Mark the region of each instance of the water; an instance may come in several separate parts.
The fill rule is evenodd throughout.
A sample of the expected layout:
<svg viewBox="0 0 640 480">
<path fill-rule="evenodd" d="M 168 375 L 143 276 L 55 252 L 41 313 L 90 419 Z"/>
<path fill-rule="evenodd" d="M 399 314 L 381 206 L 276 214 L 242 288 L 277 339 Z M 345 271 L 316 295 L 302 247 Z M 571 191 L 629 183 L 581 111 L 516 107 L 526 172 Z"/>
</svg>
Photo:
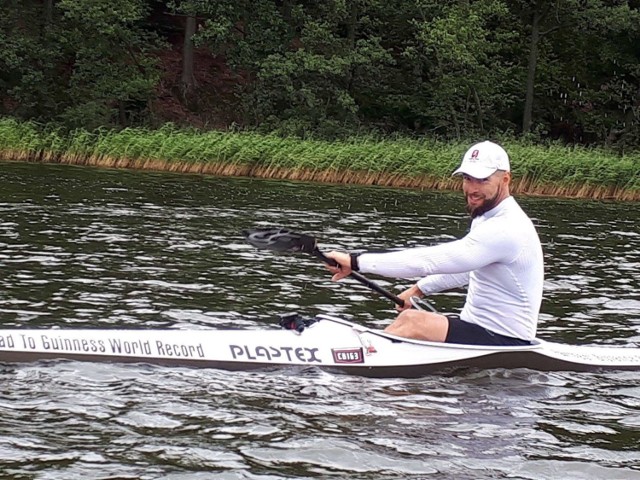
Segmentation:
<svg viewBox="0 0 640 480">
<path fill-rule="evenodd" d="M 235 372 L 129 365 L 46 362 L 20 365 L 0 364 L 0 479 L 282 479 L 286 478 L 435 479 L 519 478 L 524 479 L 640 479 L 640 374 L 635 372 L 585 373 L 543 373 L 526 370 L 474 371 L 415 380 L 348 377 L 319 371 Z M 261 328 L 273 325 L 275 314 L 296 309 L 306 314 L 331 313 L 374 327 L 384 327 L 395 314 L 391 303 L 352 280 L 334 284 L 314 257 L 279 255 L 251 248 L 242 240 L 242 228 L 277 224 L 317 235 L 322 248 L 370 249 L 433 244 L 463 235 L 468 225 L 458 194 L 103 170 L 30 164 L 0 164 L 0 269 L 0 316 L 4 327 Z M 640 345 L 640 239 L 637 204 L 527 198 L 520 201 L 539 227 L 547 263 L 544 301 L 538 336 L 555 341 L 585 344 Z M 454 311 L 462 305 L 461 291 L 430 298 L 439 310 Z M 399 291 L 410 283 L 380 278 L 381 285 Z"/>
</svg>

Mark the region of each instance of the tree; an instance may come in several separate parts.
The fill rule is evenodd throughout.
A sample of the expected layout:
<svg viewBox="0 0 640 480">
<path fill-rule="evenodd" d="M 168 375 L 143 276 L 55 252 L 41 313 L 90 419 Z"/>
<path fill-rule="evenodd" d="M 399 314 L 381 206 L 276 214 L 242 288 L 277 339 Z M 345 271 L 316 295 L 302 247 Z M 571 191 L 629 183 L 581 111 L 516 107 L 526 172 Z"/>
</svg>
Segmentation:
<svg viewBox="0 0 640 480">
<path fill-rule="evenodd" d="M 504 27 L 509 17 L 509 12 L 502 0 L 483 0 L 475 2 L 447 2 L 419 1 L 419 15 L 409 21 L 414 33 L 413 39 L 407 43 L 402 56 L 412 64 L 413 77 L 407 86 L 416 85 L 411 104 L 421 123 L 427 128 L 444 136 L 460 138 L 474 132 L 483 132 L 505 123 L 501 118 L 514 102 L 510 80 L 513 76 L 513 66 L 504 59 L 508 52 L 504 45 L 510 45 L 512 32 Z"/>
<path fill-rule="evenodd" d="M 228 125 L 233 121 L 248 128 L 330 138 L 362 132 L 405 133 L 460 139 L 522 133 L 530 139 L 560 138 L 571 142 L 614 145 L 622 149 L 640 146 L 640 6 L 637 0 L 325 0 L 117 0 L 105 3 L 93 0 L 6 0 L 0 10 L 0 111 L 28 119 L 84 127 L 138 125 L 155 120 L 150 104 L 164 106 L 155 119 L 169 118 L 182 123 Z M 158 69 L 160 53 L 166 70 Z M 174 68 L 181 57 L 182 69 Z"/>
<path fill-rule="evenodd" d="M 592 140 L 602 140 L 610 134 L 604 126 L 606 117 L 620 120 L 620 115 L 604 104 L 603 97 L 614 100 L 613 90 L 622 94 L 616 106 L 624 112 L 627 107 L 637 102 L 637 91 L 633 98 L 632 88 L 624 94 L 626 83 L 634 78 L 633 72 L 640 58 L 637 46 L 640 39 L 638 34 L 640 22 L 638 7 L 632 8 L 629 1 L 605 2 L 598 0 L 525 0 L 516 4 L 515 12 L 524 20 L 529 32 L 529 51 L 522 128 L 523 133 L 528 133 L 534 124 L 547 125 L 546 130 L 562 130 L 558 134 L 571 141 L 582 141 L 585 135 Z M 536 87 L 545 97 L 535 94 Z"/>
<path fill-rule="evenodd" d="M 161 45 L 156 34 L 141 27 L 149 6 L 142 0 L 115 0 L 108 3 L 95 2 L 90 0 L 61 0 L 57 2 L 27 2 L 19 7 L 8 9 L 0 19 L 9 35 L 0 38 L 2 74 L 6 96 L 18 105 L 11 111 L 23 117 L 46 121 L 58 121 L 70 127 L 81 126 L 89 128 L 106 125 L 124 125 L 142 120 L 159 78 L 153 51 Z"/>
<path fill-rule="evenodd" d="M 72 65 L 69 80 L 68 105 L 59 116 L 68 125 L 96 126 L 114 124 L 126 125 L 144 116 L 159 78 L 154 51 L 161 45 L 156 34 L 144 29 L 141 24 L 148 11 L 148 5 L 142 0 L 115 0 L 105 3 L 88 0 L 61 0 L 57 5 L 61 12 L 63 25 L 59 33 L 59 39 L 71 56 Z"/>
<path fill-rule="evenodd" d="M 303 134 L 312 132 L 333 135 L 344 129 L 356 128 L 359 123 L 357 97 L 372 76 L 377 75 L 384 64 L 391 61 L 391 55 L 380 45 L 379 38 L 362 31 L 361 19 L 366 20 L 369 6 L 378 2 L 368 0 L 315 2 L 305 2 L 260 0 L 254 1 L 232 1 L 200 2 L 198 12 L 206 18 L 203 27 L 196 36 L 198 42 L 225 58 L 232 67 L 242 72 L 249 81 L 239 86 L 238 94 L 244 108 L 246 123 L 259 127 Z"/>
</svg>

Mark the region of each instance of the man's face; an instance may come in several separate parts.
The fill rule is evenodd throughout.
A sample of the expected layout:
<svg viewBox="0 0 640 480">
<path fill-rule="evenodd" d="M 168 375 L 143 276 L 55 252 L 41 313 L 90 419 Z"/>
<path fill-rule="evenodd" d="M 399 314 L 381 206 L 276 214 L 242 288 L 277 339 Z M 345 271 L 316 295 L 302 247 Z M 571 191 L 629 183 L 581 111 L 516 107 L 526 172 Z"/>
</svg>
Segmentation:
<svg viewBox="0 0 640 480">
<path fill-rule="evenodd" d="M 484 179 L 477 179 L 463 173 L 463 190 L 466 200 L 466 208 L 471 217 L 474 218 L 483 214 L 493 208 L 508 195 L 508 188 L 509 172 L 497 171 L 489 177 Z"/>
</svg>

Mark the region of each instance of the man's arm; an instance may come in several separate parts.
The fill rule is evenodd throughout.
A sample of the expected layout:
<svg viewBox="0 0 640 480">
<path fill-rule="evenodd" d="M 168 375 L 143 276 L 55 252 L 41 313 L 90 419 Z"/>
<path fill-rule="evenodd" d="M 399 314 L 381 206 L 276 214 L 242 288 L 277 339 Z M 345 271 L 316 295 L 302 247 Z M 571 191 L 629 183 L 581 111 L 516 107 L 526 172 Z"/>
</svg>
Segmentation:
<svg viewBox="0 0 640 480">
<path fill-rule="evenodd" d="M 427 295 L 465 286 L 469 283 L 469 272 L 465 272 L 458 274 L 446 274 L 432 275 L 425 277 L 418 281 L 416 285 L 423 294 Z"/>
<path fill-rule="evenodd" d="M 512 232 L 502 225 L 495 227 L 486 222 L 472 231 L 462 239 L 434 246 L 413 248 L 394 252 L 382 253 L 363 253 L 358 259 L 360 272 L 377 274 L 389 277 L 404 278 L 426 277 L 437 274 L 461 274 L 473 271 L 490 264 L 500 262 L 509 263 L 520 253 L 520 247 Z"/>
</svg>

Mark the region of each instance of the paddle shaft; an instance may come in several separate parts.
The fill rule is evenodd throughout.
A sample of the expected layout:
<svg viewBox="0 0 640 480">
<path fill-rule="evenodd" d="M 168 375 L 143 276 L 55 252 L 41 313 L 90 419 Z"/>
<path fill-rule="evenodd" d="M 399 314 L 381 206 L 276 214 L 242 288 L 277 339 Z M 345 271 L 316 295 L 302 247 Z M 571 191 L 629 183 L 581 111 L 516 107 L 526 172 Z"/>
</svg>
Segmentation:
<svg viewBox="0 0 640 480">
<path fill-rule="evenodd" d="M 269 228 L 265 229 L 260 229 L 244 230 L 243 233 L 247 241 L 256 248 L 267 249 L 278 252 L 301 252 L 311 254 L 315 256 L 327 264 L 335 267 L 339 264 L 333 259 L 328 257 L 318 249 L 316 239 L 309 235 L 293 232 L 287 229 L 281 228 Z M 362 284 L 379 293 L 399 306 L 403 308 L 407 302 L 367 278 L 358 272 L 352 271 L 349 275 Z M 424 300 L 413 300 L 418 297 L 411 297 L 410 302 L 414 308 L 422 309 L 421 306 L 416 305 L 417 302 L 436 314 L 437 310 L 428 302 Z"/>
<path fill-rule="evenodd" d="M 395 303 L 400 307 L 404 307 L 405 301 L 364 276 L 358 272 L 352 271 L 349 275 L 359 282 L 384 296 Z M 326 256 L 316 247 L 312 252 L 312 254 L 331 266 L 338 266 L 338 263 L 333 259 Z"/>
</svg>

